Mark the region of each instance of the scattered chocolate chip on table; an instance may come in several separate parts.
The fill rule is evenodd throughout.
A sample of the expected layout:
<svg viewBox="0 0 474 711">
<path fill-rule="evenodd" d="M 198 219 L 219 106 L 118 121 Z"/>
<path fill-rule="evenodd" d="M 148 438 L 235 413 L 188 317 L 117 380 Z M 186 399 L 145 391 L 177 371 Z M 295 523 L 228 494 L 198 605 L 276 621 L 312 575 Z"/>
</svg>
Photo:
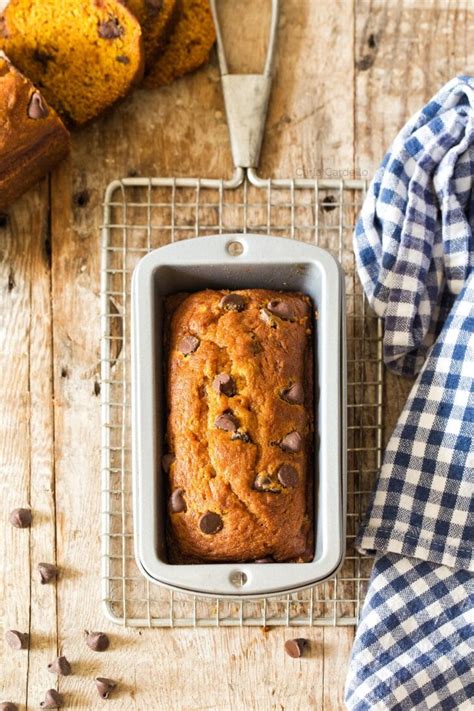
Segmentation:
<svg viewBox="0 0 474 711">
<path fill-rule="evenodd" d="M 110 693 L 116 689 L 117 684 L 114 680 L 107 678 L 101 677 L 97 677 L 95 680 L 97 690 L 101 698 L 108 699 Z"/>
<path fill-rule="evenodd" d="M 40 704 L 41 709 L 56 709 L 64 707 L 64 699 L 62 695 L 58 691 L 54 689 L 50 689 L 46 691 L 44 700 Z"/>
<path fill-rule="evenodd" d="M 86 631 L 86 643 L 93 651 L 97 651 L 101 652 L 106 650 L 109 646 L 110 642 L 109 638 L 106 634 L 102 632 Z"/>
<path fill-rule="evenodd" d="M 10 513 L 9 520 L 12 526 L 21 529 L 30 528 L 32 521 L 32 513 L 30 509 L 26 508 L 16 508 Z"/>
<path fill-rule="evenodd" d="M 23 633 L 16 630 L 11 629 L 6 631 L 5 636 L 6 641 L 11 648 L 17 650 L 27 649 L 28 647 L 29 636 L 27 633 Z"/>
<path fill-rule="evenodd" d="M 294 658 L 298 658 L 304 655 L 309 646 L 309 640 L 302 638 L 294 638 L 296 639 L 287 640 L 284 645 L 285 651 L 290 657 Z"/>
<path fill-rule="evenodd" d="M 47 584 L 56 580 L 59 574 L 59 569 L 56 565 L 48 563 L 42 562 L 37 565 L 40 576 L 40 580 L 41 584 Z"/>
<path fill-rule="evenodd" d="M 71 666 L 69 662 L 65 656 L 58 656 L 53 662 L 49 663 L 47 667 L 49 672 L 64 676 L 68 676 L 72 674 L 72 670 Z"/>
</svg>

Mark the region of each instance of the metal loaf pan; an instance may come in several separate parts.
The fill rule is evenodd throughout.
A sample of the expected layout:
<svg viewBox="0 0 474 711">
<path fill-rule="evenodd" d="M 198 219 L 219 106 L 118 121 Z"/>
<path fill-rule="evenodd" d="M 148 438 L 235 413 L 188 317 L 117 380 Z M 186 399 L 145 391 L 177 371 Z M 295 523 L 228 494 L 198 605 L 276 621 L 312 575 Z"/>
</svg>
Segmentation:
<svg viewBox="0 0 474 711">
<path fill-rule="evenodd" d="M 329 253 L 315 246 L 283 238 L 248 234 L 233 234 L 193 239 L 171 244 L 150 253 L 139 262 L 133 275 L 132 294 L 132 403 L 134 525 L 136 560 L 147 579 L 174 589 L 206 595 L 245 598 L 280 594 L 308 587 L 331 576 L 343 561 L 345 538 L 346 474 L 345 420 L 346 404 L 343 276 L 339 265 Z M 172 293 L 205 289 L 242 289 L 254 287 L 301 291 L 311 297 L 319 312 L 314 335 L 315 369 L 315 428 L 314 467 L 315 555 L 310 563 L 170 565 L 167 561 L 165 538 L 166 514 L 166 480 L 160 465 L 166 426 L 166 413 L 164 398 L 162 336 L 163 330 L 163 297 Z"/>
</svg>

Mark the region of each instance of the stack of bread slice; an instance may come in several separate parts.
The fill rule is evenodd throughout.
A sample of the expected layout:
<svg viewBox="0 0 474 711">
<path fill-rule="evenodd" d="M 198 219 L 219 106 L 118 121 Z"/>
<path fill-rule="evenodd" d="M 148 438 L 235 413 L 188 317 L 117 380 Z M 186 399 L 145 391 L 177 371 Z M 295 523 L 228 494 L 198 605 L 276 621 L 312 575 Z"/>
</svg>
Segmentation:
<svg viewBox="0 0 474 711">
<path fill-rule="evenodd" d="M 2 151 L 12 120 L 18 120 L 16 100 L 9 101 L 12 84 L 23 87 L 26 81 L 43 107 L 47 107 L 49 131 L 54 123 L 61 128 L 59 133 L 67 135 L 66 129 L 85 125 L 100 115 L 142 82 L 145 88 L 157 88 L 196 69 L 207 61 L 216 37 L 208 0 L 85 0 L 79 3 L 75 0 L 9 0 L 0 15 L 0 49 L 5 55 L 0 64 L 0 127 L 0 184 L 4 159 Z M 32 156 L 39 139 L 30 130 L 24 132 L 24 152 Z M 19 191 L 5 190 L 8 201 Z M 28 114 L 23 114 L 20 123 L 33 121 Z M 50 170 L 51 160 L 41 163 Z M 53 152 L 56 161 L 61 152 Z"/>
</svg>

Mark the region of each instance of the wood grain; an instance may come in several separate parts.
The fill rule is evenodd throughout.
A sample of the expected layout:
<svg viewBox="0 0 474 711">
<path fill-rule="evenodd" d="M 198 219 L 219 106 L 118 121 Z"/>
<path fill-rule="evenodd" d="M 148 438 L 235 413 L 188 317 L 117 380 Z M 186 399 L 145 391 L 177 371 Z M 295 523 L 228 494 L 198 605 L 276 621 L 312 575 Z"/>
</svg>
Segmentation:
<svg viewBox="0 0 474 711">
<path fill-rule="evenodd" d="M 13 654 L 0 643 L 0 695 L 18 702 L 21 709 L 36 708 L 46 688 L 56 683 L 44 666 L 59 650 L 70 659 L 76 675 L 58 680 L 69 709 L 102 709 L 92 681 L 97 674 L 115 678 L 121 683 L 113 708 L 131 710 L 229 711 L 313 709 L 331 711 L 343 710 L 343 689 L 353 629 L 273 630 L 265 635 L 260 629 L 180 630 L 139 630 L 117 628 L 105 620 L 100 607 L 99 554 L 100 499 L 99 468 L 99 230 L 104 189 L 110 179 L 131 174 L 231 176 L 232 166 L 216 59 L 202 70 L 153 93 L 138 90 L 109 115 L 74 135 L 72 156 L 52 175 L 49 191 L 45 181 L 11 208 L 8 227 L 0 227 L 1 363 L 5 404 L 0 422 L 1 520 L 5 522 L 12 507 L 32 503 L 36 522 L 30 533 L 2 524 L 0 542 L 0 632 L 9 626 L 32 631 L 32 651 Z M 451 76 L 474 69 L 474 9 L 468 0 L 423 2 L 378 0 L 340 0 L 335 3 L 283 0 L 276 71 L 261 164 L 262 176 L 350 177 L 354 172 L 370 176 L 402 123 Z M 223 0 L 223 23 L 233 30 L 227 35 L 231 67 L 255 71 L 264 55 L 263 32 L 266 22 L 261 3 L 239 2 L 249 21 L 230 20 L 237 3 Z M 386 378 L 387 435 L 406 396 L 410 382 Z M 293 661 L 282 652 L 285 638 L 306 635 L 312 640 L 310 658 Z M 84 645 L 84 628 L 109 630 L 112 649 L 104 655 L 92 652 Z M 40 586 L 33 570 L 40 560 L 57 561 L 63 572 L 56 586 Z M 51 239 L 51 259 L 44 249 L 46 236 Z"/>
<path fill-rule="evenodd" d="M 31 638 L 29 656 L 28 691 L 28 706 L 35 708 L 43 698 L 45 690 L 56 686 L 56 680 L 47 669 L 47 664 L 57 656 L 57 613 L 56 600 L 58 581 L 42 585 L 37 567 L 40 562 L 56 564 L 55 480 L 53 411 L 54 395 L 52 385 L 52 331 L 51 276 L 49 248 L 49 224 L 44 190 L 41 200 L 36 200 L 29 212 L 35 228 L 28 250 L 33 268 L 30 284 L 30 314 L 29 337 L 30 361 L 29 384 L 30 495 L 34 512 L 34 526 L 31 530 L 30 553 L 31 596 L 30 607 L 30 624 Z M 64 570 L 59 577 L 64 578 Z"/>
<path fill-rule="evenodd" d="M 2 524 L 2 535 L 0 541 L 1 571 L 0 598 L 0 668 L 9 672 L 1 675 L 2 696 L 25 705 L 27 697 L 28 654 L 25 650 L 14 652 L 4 642 L 5 631 L 10 628 L 30 633 L 30 530 L 12 528 L 7 520 L 12 509 L 30 506 L 30 458 L 31 454 L 29 424 L 30 404 L 29 390 L 30 378 L 30 344 L 29 333 L 31 314 L 30 282 L 35 272 L 29 249 L 33 240 L 38 238 L 38 226 L 31 223 L 28 217 L 29 209 L 35 202 L 36 195 L 30 194 L 18 202 L 8 217 L 8 223 L 2 227 L 1 268 L 1 296 L 2 300 L 0 340 L 1 344 L 0 361 L 3 388 L 2 429 L 0 440 L 1 491 L 0 500 L 0 513 Z"/>
<path fill-rule="evenodd" d="M 48 235 L 48 181 L 44 182 L 19 201 L 9 214 L 7 226 L 4 230 L 1 263 L 4 306 L 2 310 L 2 369 L 5 403 L 2 425 L 2 480 L 1 515 L 5 525 L 2 575 L 4 583 L 1 594 L 6 595 L 2 610 L 2 632 L 10 626 L 30 634 L 30 651 L 12 652 L 1 645 L 1 667 L 10 671 L 2 680 L 5 684 L 2 695 L 26 705 L 32 697 L 39 703 L 45 689 L 54 682 L 46 670 L 46 664 L 56 655 L 56 584 L 41 586 L 36 568 L 39 562 L 55 562 L 54 474 L 52 451 L 53 434 L 52 425 L 53 403 L 51 385 L 51 318 L 49 249 L 45 241 Z M 33 529 L 19 530 L 7 525 L 9 511 L 18 506 L 30 506 L 33 511 Z"/>
</svg>

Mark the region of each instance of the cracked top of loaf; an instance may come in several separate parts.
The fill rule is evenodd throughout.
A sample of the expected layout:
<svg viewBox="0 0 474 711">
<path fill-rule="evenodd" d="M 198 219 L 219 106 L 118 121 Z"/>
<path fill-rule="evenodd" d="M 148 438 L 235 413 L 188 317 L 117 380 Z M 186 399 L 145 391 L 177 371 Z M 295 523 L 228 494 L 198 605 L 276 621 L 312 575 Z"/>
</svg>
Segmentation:
<svg viewBox="0 0 474 711">
<path fill-rule="evenodd" d="M 305 561 L 313 558 L 312 487 L 313 415 L 313 364 L 311 300 L 301 293 L 250 289 L 230 292 L 206 290 L 191 294 L 177 294 L 166 299 L 165 340 L 168 420 L 167 425 L 167 450 L 162 463 L 169 481 L 169 510 L 168 543 L 170 562 Z"/>
</svg>

